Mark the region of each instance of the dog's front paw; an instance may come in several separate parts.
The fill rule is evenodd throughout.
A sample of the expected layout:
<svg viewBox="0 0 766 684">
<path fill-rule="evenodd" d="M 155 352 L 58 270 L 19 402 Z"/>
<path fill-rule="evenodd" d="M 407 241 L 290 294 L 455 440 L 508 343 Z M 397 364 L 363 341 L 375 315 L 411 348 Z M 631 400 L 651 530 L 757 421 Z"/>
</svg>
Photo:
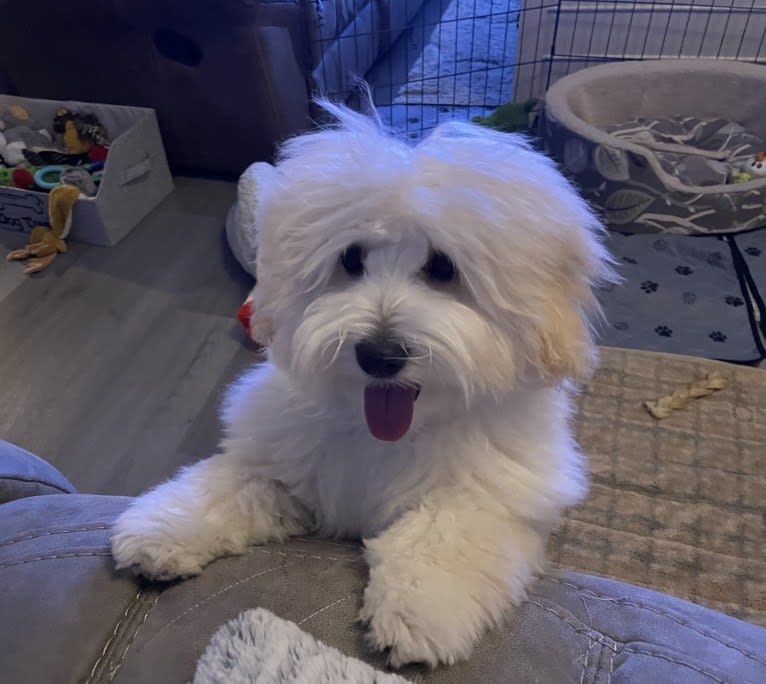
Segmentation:
<svg viewBox="0 0 766 684">
<path fill-rule="evenodd" d="M 474 617 L 454 611 L 447 596 L 442 597 L 416 586 L 404 590 L 401 585 L 386 586 L 386 581 L 372 580 L 365 591 L 364 603 L 359 618 L 368 625 L 367 642 L 374 650 L 389 650 L 388 663 L 397 668 L 408 663 L 425 663 L 433 668 L 441 663 L 450 665 L 468 657 L 479 633 Z"/>
<path fill-rule="evenodd" d="M 163 581 L 192 576 L 199 574 L 208 559 L 202 557 L 187 543 L 174 534 L 172 526 L 150 518 L 144 518 L 135 510 L 129 509 L 118 518 L 113 527 L 111 541 L 111 548 L 117 569 L 129 568 L 149 579 Z"/>
</svg>

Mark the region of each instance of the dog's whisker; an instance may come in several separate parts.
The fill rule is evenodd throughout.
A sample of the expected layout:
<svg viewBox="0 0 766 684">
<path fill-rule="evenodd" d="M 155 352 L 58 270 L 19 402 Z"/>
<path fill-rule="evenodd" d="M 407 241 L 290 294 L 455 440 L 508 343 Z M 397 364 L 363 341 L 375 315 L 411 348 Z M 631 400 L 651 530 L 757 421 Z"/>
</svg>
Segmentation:
<svg viewBox="0 0 766 684">
<path fill-rule="evenodd" d="M 334 339 L 324 343 L 321 349 L 320 354 L 322 358 L 326 356 L 328 352 L 329 349 L 335 344 L 335 340 Z"/>
<path fill-rule="evenodd" d="M 348 334 L 347 331 L 341 331 L 338 338 L 336 347 L 334 352 L 330 361 L 330 365 L 335 364 L 344 344 Z"/>
<path fill-rule="evenodd" d="M 418 361 L 429 358 L 429 355 L 426 353 L 422 354 L 419 354 L 415 355 L 409 354 L 407 355 L 407 359 L 411 361 Z"/>
</svg>

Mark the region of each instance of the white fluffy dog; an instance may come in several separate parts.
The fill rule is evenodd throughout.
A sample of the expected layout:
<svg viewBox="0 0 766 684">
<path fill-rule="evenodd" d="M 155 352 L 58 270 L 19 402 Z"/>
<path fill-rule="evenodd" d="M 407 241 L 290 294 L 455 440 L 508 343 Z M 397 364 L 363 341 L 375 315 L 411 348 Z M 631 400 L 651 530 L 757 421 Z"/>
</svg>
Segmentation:
<svg viewBox="0 0 766 684">
<path fill-rule="evenodd" d="M 611 262 L 600 241 L 601 225 L 553 164 L 518 137 L 459 123 L 444 124 L 414 148 L 385 135 L 375 119 L 325 103 L 339 123 L 293 139 L 283 147 L 258 236 L 258 283 L 254 291 L 253 334 L 269 347 L 269 361 L 251 370 L 229 390 L 222 412 L 226 432 L 218 454 L 182 470 L 177 476 L 136 499 L 115 524 L 112 543 L 117 564 L 157 579 L 192 576 L 218 556 L 242 553 L 251 545 L 308 533 L 363 539 L 370 573 L 361 611 L 372 648 L 390 650 L 390 664 L 454 662 L 467 657 L 478 637 L 523 598 L 526 587 L 543 562 L 546 539 L 565 508 L 580 501 L 588 489 L 583 460 L 570 431 L 571 380 L 586 378 L 597 362 L 590 321 L 599 311 L 591 286 L 613 278 Z"/>
</svg>

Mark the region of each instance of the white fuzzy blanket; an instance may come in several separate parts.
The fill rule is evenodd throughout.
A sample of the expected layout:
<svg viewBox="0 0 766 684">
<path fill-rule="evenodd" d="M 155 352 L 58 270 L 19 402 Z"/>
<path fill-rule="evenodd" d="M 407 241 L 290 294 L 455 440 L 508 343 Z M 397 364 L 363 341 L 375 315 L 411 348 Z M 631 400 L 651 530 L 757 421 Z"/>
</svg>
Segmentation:
<svg viewBox="0 0 766 684">
<path fill-rule="evenodd" d="M 294 623 L 280 618 L 265 609 L 258 608 L 246 611 L 224 625 L 214 634 L 197 666 L 192 684 L 408 684 L 408 680 L 394 674 L 379 671 L 324 644 L 302 630 Z"/>
</svg>

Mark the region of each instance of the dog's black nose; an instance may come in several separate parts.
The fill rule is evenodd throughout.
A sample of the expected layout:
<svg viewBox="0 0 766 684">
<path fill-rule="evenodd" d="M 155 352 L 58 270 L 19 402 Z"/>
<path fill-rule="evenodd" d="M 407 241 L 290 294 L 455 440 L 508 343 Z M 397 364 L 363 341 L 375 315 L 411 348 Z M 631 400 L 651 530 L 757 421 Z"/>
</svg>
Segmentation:
<svg viewBox="0 0 766 684">
<path fill-rule="evenodd" d="M 386 378 L 394 376 L 405 366 L 407 359 L 406 347 L 398 340 L 384 336 L 377 336 L 358 342 L 355 347 L 357 362 L 361 369 L 368 375 L 379 378 Z"/>
</svg>

